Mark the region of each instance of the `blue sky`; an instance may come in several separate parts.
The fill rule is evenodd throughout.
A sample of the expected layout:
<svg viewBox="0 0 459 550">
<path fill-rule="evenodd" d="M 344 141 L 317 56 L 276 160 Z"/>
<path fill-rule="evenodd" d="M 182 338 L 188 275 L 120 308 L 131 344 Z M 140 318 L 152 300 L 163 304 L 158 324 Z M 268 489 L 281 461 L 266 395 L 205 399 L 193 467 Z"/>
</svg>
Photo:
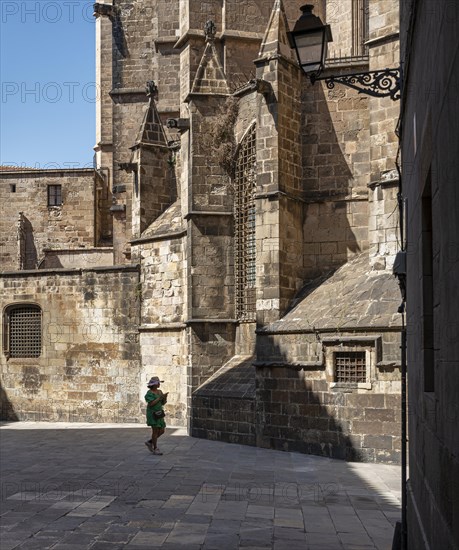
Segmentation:
<svg viewBox="0 0 459 550">
<path fill-rule="evenodd" d="M 95 20 L 92 16 L 93 1 L 75 0 L 0 0 L 1 15 L 0 26 L 0 73 L 1 87 L 0 110 L 0 164 L 8 164 L 35 167 L 52 167 L 91 166 L 95 141 Z"/>
</svg>

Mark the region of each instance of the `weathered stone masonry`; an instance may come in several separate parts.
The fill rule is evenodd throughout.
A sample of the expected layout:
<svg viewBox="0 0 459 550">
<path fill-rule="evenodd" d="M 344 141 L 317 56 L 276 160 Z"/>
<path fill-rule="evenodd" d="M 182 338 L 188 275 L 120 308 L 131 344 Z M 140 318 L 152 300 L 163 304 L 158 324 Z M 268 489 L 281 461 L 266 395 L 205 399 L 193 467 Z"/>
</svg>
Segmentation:
<svg viewBox="0 0 459 550">
<path fill-rule="evenodd" d="M 399 453 L 399 292 L 390 270 L 396 246 L 398 220 L 395 212 L 398 175 L 394 170 L 396 107 L 390 100 L 369 99 L 341 86 L 329 91 L 322 83 L 310 84 L 300 72 L 286 35 L 299 14 L 300 0 L 198 1 L 107 0 L 96 4 L 97 81 L 102 93 L 97 109 L 95 170 L 61 175 L 64 198 L 56 225 L 46 223 L 51 211 L 30 186 L 19 189 L 1 233 L 6 269 L 19 271 L 2 275 L 4 307 L 24 303 L 40 305 L 46 326 L 63 326 L 59 341 L 50 341 L 44 325 L 42 356 L 22 361 L 2 355 L 2 395 L 9 417 L 36 418 L 45 410 L 45 418 L 63 417 L 52 406 L 70 404 L 76 419 L 143 421 L 145 383 L 154 373 L 166 381 L 168 424 L 186 425 L 194 436 L 357 460 L 397 461 Z M 392 66 L 397 45 L 396 0 L 316 0 L 314 11 L 333 26 L 334 41 L 324 74 Z M 34 204 L 33 237 L 39 245 L 42 271 L 20 271 L 38 266 L 17 262 L 25 254 L 24 223 L 10 227 Z M 41 190 L 51 174 L 25 174 Z M 97 341 L 86 328 L 95 326 Z"/>
<path fill-rule="evenodd" d="M 3 273 L 0 278 L 1 292 L 1 311 L 10 304 L 36 304 L 42 309 L 42 351 L 38 358 L 9 358 L 1 353 L 2 389 L 8 398 L 2 402 L 2 417 L 9 419 L 68 421 L 137 422 L 140 415 L 140 351 L 138 338 L 139 304 L 137 293 L 139 274 L 137 267 L 33 271 Z"/>
</svg>

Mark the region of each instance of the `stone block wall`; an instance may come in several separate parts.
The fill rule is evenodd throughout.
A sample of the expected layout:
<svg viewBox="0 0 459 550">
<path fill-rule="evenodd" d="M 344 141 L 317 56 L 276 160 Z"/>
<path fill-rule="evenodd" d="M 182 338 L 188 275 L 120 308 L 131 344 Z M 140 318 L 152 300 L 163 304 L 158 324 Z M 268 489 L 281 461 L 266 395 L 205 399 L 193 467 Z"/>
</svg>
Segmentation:
<svg viewBox="0 0 459 550">
<path fill-rule="evenodd" d="M 209 20 L 213 20 L 218 30 L 222 30 L 222 8 L 220 0 L 210 0 L 203 2 L 192 0 L 180 0 L 180 34 L 182 35 L 189 31 L 196 34 L 196 31 L 203 31 L 205 23 Z"/>
<path fill-rule="evenodd" d="M 241 444 L 255 445 L 255 386 L 253 358 L 249 356 L 236 355 L 203 384 L 192 392 L 192 408 L 190 412 L 191 434 L 196 437 L 201 437 Z"/>
<path fill-rule="evenodd" d="M 363 347 L 369 346 L 376 355 L 371 358 L 372 367 L 371 374 L 372 389 L 378 392 L 390 391 L 396 391 L 396 385 L 392 385 L 391 382 L 399 382 L 398 370 L 400 365 L 399 351 L 400 343 L 400 332 L 395 327 L 392 331 L 384 332 L 372 332 L 366 331 L 352 332 L 343 330 L 339 333 L 329 332 L 324 332 L 319 336 L 299 330 L 295 333 L 273 334 L 269 336 L 261 335 L 258 347 L 258 360 L 292 364 L 293 365 L 308 364 L 312 370 L 308 373 L 308 377 L 315 379 L 325 379 L 327 375 L 321 370 L 325 369 L 326 354 L 334 351 L 335 341 L 341 339 L 344 347 L 350 338 L 354 338 L 354 342 L 361 343 Z M 311 368 L 311 364 L 317 367 L 317 371 Z"/>
<path fill-rule="evenodd" d="M 374 184 L 370 186 L 369 197 L 370 215 L 368 228 L 369 238 L 369 247 L 370 263 L 374 269 L 391 269 L 393 265 L 396 254 L 400 247 L 398 201 L 399 185 L 397 172 L 393 171 L 387 174 L 387 179 L 382 179 L 380 183 Z"/>
<path fill-rule="evenodd" d="M 223 395 L 213 396 L 199 395 L 193 397 L 192 424 L 192 433 L 193 437 L 198 437 L 207 439 L 254 446 L 256 445 L 255 433 L 255 403 L 254 399 L 242 399 Z"/>
<path fill-rule="evenodd" d="M 188 297 L 186 287 L 187 276 L 185 233 L 180 204 L 176 203 L 151 225 L 140 240 L 133 242 L 133 254 L 142 267 L 138 293 L 141 303 L 140 345 L 142 358 L 142 392 L 151 376 L 156 375 L 165 381 L 162 390 L 170 392 L 166 409 L 168 424 L 186 426 L 187 394 L 186 368 L 188 364 L 186 326 Z"/>
<path fill-rule="evenodd" d="M 2 350 L 0 357 L 2 396 L 2 417 L 8 419 L 89 422 L 135 422 L 143 420 L 143 406 L 139 398 L 140 376 L 140 352 L 138 338 L 139 303 L 135 298 L 139 275 L 137 269 L 128 267 L 22 272 L 0 276 L 1 294 L 1 310 L 8 306 L 23 303 L 32 303 L 40 306 L 42 313 L 42 340 L 41 355 L 36 358 L 6 358 L 4 351 L 4 327 L 2 323 Z"/>
<path fill-rule="evenodd" d="M 406 95 L 402 124 L 403 178 L 403 194 L 408 203 L 407 230 L 407 301 L 409 474 L 407 503 L 408 549 L 459 548 L 458 498 L 459 442 L 457 431 L 459 416 L 458 400 L 459 376 L 459 324 L 458 319 L 459 297 L 459 197 L 457 185 L 459 166 L 459 114 L 457 90 L 459 70 L 459 44 L 458 39 L 459 3 L 446 0 L 436 0 L 432 2 L 401 2 L 402 18 L 401 37 L 403 41 L 402 62 L 409 67 L 404 76 Z M 412 9 L 416 15 L 414 24 Z"/>
<path fill-rule="evenodd" d="M 140 146 L 137 180 L 137 187 L 134 191 L 132 199 L 132 233 L 134 238 L 139 237 L 151 223 L 170 207 L 177 198 L 177 187 L 173 168 L 169 165 L 170 157 L 170 150 L 165 146 L 152 146 L 148 147 Z"/>
<path fill-rule="evenodd" d="M 324 273 L 332 271 L 360 252 L 368 247 L 367 237 L 368 233 L 368 202 L 364 199 L 361 200 L 339 200 L 305 204 L 304 242 L 303 246 L 305 274 L 307 279 L 312 279 Z"/>
<path fill-rule="evenodd" d="M 180 426 L 187 425 L 187 336 L 184 324 L 177 323 L 176 327 L 163 324 L 155 328 L 146 326 L 140 328 L 140 344 L 142 359 L 141 388 L 142 400 L 147 390 L 146 385 L 151 376 L 156 376 L 165 381 L 160 388 L 165 392 L 169 392 L 168 401 L 165 407 L 167 425 Z"/>
<path fill-rule="evenodd" d="M 253 122 L 256 122 L 257 110 L 257 92 L 253 92 L 242 95 L 238 102 L 238 114 L 234 129 L 236 143 L 239 144 L 247 131 L 249 129 Z"/>
<path fill-rule="evenodd" d="M 292 299 L 304 282 L 304 272 L 302 262 L 302 176 L 301 143 L 298 139 L 301 126 L 301 105 L 300 101 L 301 79 L 300 70 L 293 61 L 293 55 L 287 44 L 285 16 L 280 8 L 273 13 L 270 25 L 260 51 L 260 57 L 256 62 L 258 79 L 263 80 L 266 92 L 257 97 L 257 140 L 256 238 L 257 256 L 257 322 L 262 324 L 278 318 L 286 311 Z"/>
<path fill-rule="evenodd" d="M 338 58 L 347 57 L 352 55 L 353 31 L 352 5 L 355 0 L 342 0 L 338 1 L 326 1 L 326 23 L 330 25 L 332 30 L 333 42 L 328 44 L 328 58 Z"/>
<path fill-rule="evenodd" d="M 114 167 L 113 180 L 115 185 L 124 184 L 129 184 L 132 180 L 131 175 L 118 168 L 119 163 L 128 163 L 132 161 L 132 151 L 129 149 L 134 146 L 146 111 L 148 108 L 148 98 L 145 93 L 135 96 L 135 99 L 128 96 L 116 96 L 115 99 L 113 124 L 114 126 L 114 139 L 115 147 L 113 157 Z M 141 88 L 145 87 L 146 82 L 138 84 Z M 127 189 L 131 192 L 130 185 Z"/>
<path fill-rule="evenodd" d="M 370 98 L 371 167 L 370 174 L 371 182 L 379 182 L 382 178 L 383 174 L 395 168 L 395 161 L 399 144 L 395 131 L 400 111 L 399 102 L 393 101 L 389 98 Z M 373 71 L 388 68 L 397 68 L 400 64 L 399 31 L 399 0 L 382 0 L 378 2 L 370 2 L 369 6 L 370 56 L 369 70 Z"/>
<path fill-rule="evenodd" d="M 171 2 L 168 0 L 160 0 L 156 2 L 156 16 L 153 23 L 155 30 L 154 46 L 156 54 L 153 61 L 154 67 L 153 73 L 154 79 L 158 86 L 159 94 L 158 109 L 160 113 L 168 113 L 168 116 L 178 116 L 179 110 L 180 68 L 180 57 L 179 50 L 173 47 L 178 38 L 179 20 L 179 10 L 180 6 L 178 1 Z"/>
<path fill-rule="evenodd" d="M 45 249 L 45 256 L 39 267 L 41 269 L 67 268 L 71 269 L 113 266 L 113 248 L 109 247 L 101 248 L 67 249 L 63 248 L 57 249 Z"/>
<path fill-rule="evenodd" d="M 302 452 L 354 461 L 377 462 L 400 462 L 400 427 L 401 401 L 399 393 L 399 384 L 395 382 L 391 393 L 385 388 L 376 387 L 372 390 L 332 388 L 330 383 L 323 378 L 323 371 L 312 372 L 309 367 L 304 368 L 278 367 L 257 367 L 256 415 L 257 437 L 257 445 L 280 450 Z"/>
<path fill-rule="evenodd" d="M 102 167 L 106 169 L 110 168 L 108 175 L 109 181 L 107 182 L 111 188 L 112 182 L 112 174 L 113 118 L 113 103 L 110 94 L 113 88 L 113 48 L 112 23 L 109 17 L 104 15 L 97 15 L 95 27 L 96 31 L 96 81 L 99 92 L 99 96 L 96 105 L 96 143 L 95 147 L 97 166 Z"/>
<path fill-rule="evenodd" d="M 190 300 L 188 304 L 189 312 L 189 318 L 206 319 L 234 319 L 234 262 L 232 246 L 233 221 L 231 216 L 195 216 L 190 224 L 189 233 L 190 240 L 189 245 L 192 249 L 192 257 L 189 250 L 189 285 Z"/>
<path fill-rule="evenodd" d="M 114 8 L 112 17 L 114 50 L 114 88 L 130 89 L 144 86 L 147 81 L 151 79 L 151 69 L 154 34 L 154 28 L 152 24 L 154 17 L 154 4 L 146 0 L 139 0 L 135 2 L 131 2 L 124 0 L 117 0 L 114 4 Z"/>
<path fill-rule="evenodd" d="M 274 2 L 266 0 L 255 0 L 251 2 L 242 2 L 235 0 L 225 1 L 225 8 L 223 12 L 223 30 L 225 34 L 229 31 L 238 32 L 241 36 L 245 33 L 259 33 L 263 35 L 266 29 Z"/>
<path fill-rule="evenodd" d="M 192 359 L 188 374 L 188 383 L 190 387 L 189 395 L 200 386 L 234 356 L 235 352 L 235 324 L 231 322 L 197 322 L 189 322 L 188 336 L 189 352 Z"/>
<path fill-rule="evenodd" d="M 187 313 L 186 306 L 187 302 L 186 281 L 185 242 L 182 238 L 172 239 L 165 238 L 149 243 L 140 244 L 140 260 L 142 267 L 140 295 L 142 303 L 141 316 L 142 325 L 185 322 Z"/>
<path fill-rule="evenodd" d="M 334 89 L 328 90 L 323 83 L 317 82 L 312 86 L 304 78 L 302 96 L 302 123 L 301 127 L 305 198 L 343 196 L 353 195 L 364 192 L 369 181 L 368 177 L 370 158 L 369 142 L 370 134 L 369 98 L 353 90 L 337 84 Z"/>
<path fill-rule="evenodd" d="M 0 248 L 1 260 L 0 269 L 3 271 L 19 269 L 18 260 L 18 238 L 17 227 L 19 212 L 23 213 L 22 227 L 24 246 L 23 252 L 25 256 L 23 269 L 35 269 L 44 256 L 44 249 L 92 248 L 95 244 L 94 173 L 93 169 L 82 169 L 80 170 L 42 170 L 6 172 L 0 172 L 0 200 L 3 206 L 0 224 Z M 48 206 L 48 185 L 61 185 L 62 193 L 62 206 Z"/>
<path fill-rule="evenodd" d="M 208 96 L 204 99 L 195 97 L 190 105 L 192 132 L 191 138 L 192 142 L 193 154 L 187 161 L 190 174 L 188 185 L 189 209 L 193 211 L 204 211 L 227 212 L 232 213 L 233 203 L 233 196 L 227 192 L 227 187 L 230 180 L 228 173 L 217 161 L 215 156 L 211 154 L 216 138 L 216 127 L 221 117 L 226 116 L 228 108 L 227 99 L 223 97 Z"/>
<path fill-rule="evenodd" d="M 370 167 L 368 98 L 339 85 L 334 90 L 328 90 L 320 82 L 312 86 L 305 82 L 302 95 L 303 115 L 302 123 L 303 179 L 305 203 L 304 210 L 304 262 L 306 279 L 313 278 L 344 263 L 349 259 L 368 248 L 368 175 Z"/>
</svg>

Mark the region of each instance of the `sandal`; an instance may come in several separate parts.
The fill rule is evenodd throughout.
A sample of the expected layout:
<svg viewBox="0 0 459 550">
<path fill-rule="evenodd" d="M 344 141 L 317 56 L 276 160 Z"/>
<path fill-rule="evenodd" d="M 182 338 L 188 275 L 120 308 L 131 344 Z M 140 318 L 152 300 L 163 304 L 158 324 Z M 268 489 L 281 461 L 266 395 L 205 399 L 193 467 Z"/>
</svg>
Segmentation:
<svg viewBox="0 0 459 550">
<path fill-rule="evenodd" d="M 158 449 L 154 449 L 152 450 L 153 454 L 158 455 L 163 455 L 163 453 Z"/>
</svg>

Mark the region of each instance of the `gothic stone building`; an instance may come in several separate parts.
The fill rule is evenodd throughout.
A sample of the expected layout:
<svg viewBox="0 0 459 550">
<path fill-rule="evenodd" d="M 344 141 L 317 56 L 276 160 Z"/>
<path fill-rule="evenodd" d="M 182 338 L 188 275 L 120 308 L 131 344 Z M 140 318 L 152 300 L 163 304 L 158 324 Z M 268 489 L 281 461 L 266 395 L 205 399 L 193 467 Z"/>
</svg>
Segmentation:
<svg viewBox="0 0 459 550">
<path fill-rule="evenodd" d="M 4 215 L 1 221 L 2 351 L 0 356 L 2 413 L 8 419 L 143 422 L 145 385 L 152 373 L 161 376 L 170 395 L 167 412 L 170 425 L 186 425 L 194 436 L 356 460 L 398 461 L 400 446 L 399 290 L 390 270 L 397 247 L 397 103 L 387 98 L 371 98 L 344 87 L 329 89 L 321 82 L 312 86 L 300 71 L 286 36 L 300 12 L 298 0 L 174 0 L 108 0 L 95 4 L 98 98 L 95 170 L 16 170 L 5 168 L 0 174 Z M 315 13 L 332 26 L 334 41 L 330 45 L 326 71 L 336 73 L 398 66 L 398 0 L 315 0 Z"/>
</svg>

